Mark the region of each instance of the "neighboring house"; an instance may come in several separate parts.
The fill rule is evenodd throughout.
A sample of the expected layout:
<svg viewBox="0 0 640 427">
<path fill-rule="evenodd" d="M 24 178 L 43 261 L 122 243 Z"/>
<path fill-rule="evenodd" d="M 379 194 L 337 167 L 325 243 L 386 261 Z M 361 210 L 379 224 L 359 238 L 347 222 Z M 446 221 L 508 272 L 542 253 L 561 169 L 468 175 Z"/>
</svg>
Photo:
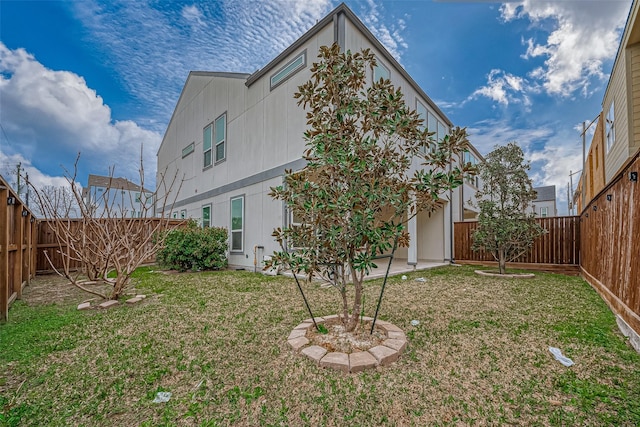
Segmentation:
<svg viewBox="0 0 640 427">
<path fill-rule="evenodd" d="M 640 24 L 637 20 L 640 4 L 638 0 L 634 0 L 631 7 L 602 103 L 602 108 L 583 172 L 574 194 L 574 202 L 578 209 L 578 213 L 617 175 L 623 166 L 640 148 Z"/>
<path fill-rule="evenodd" d="M 556 188 L 555 184 L 550 186 L 536 187 L 532 188 L 537 194 L 536 199 L 532 201 L 530 206 L 528 207 L 527 212 L 534 212 L 537 217 L 553 217 L 557 216 L 556 193 Z"/>
<path fill-rule="evenodd" d="M 259 263 L 279 247 L 272 236 L 273 229 L 296 222 L 281 201 L 275 201 L 268 195 L 270 188 L 282 184 L 285 170 L 299 170 L 305 167 L 303 133 L 307 128 L 305 112 L 293 96 L 299 86 L 309 80 L 311 64 L 316 60 L 320 47 L 338 42 L 343 50 L 359 51 L 368 47 L 376 56 L 378 64 L 370 79 L 389 78 L 396 87 L 401 87 L 407 103 L 421 114 L 429 128 L 441 139 L 450 131 L 453 124 L 346 5 L 341 4 L 262 69 L 250 74 L 193 71 L 189 74 L 157 154 L 159 170 L 171 176 L 176 172 L 184 179 L 172 212 L 157 213 L 182 218 L 195 218 L 203 227 L 220 226 L 229 229 L 229 265 L 236 267 L 254 267 L 254 259 Z M 458 189 L 450 193 L 452 202 L 432 213 L 421 213 L 407 223 L 412 246 L 398 250 L 397 256 L 414 265 L 420 260 L 442 261 L 451 259 L 453 222 L 464 219 L 463 191 Z M 464 197 L 469 199 L 473 190 L 472 185 L 464 190 Z M 165 195 L 159 193 L 158 201 Z"/>
<path fill-rule="evenodd" d="M 93 211 L 93 215 L 99 217 L 105 215 L 105 205 L 109 206 L 111 213 L 111 217 L 116 217 L 139 218 L 143 216 L 154 216 L 152 191 L 145 189 L 138 185 L 124 178 L 119 178 L 89 174 L 88 183 L 82 191 L 83 204 Z"/>
</svg>

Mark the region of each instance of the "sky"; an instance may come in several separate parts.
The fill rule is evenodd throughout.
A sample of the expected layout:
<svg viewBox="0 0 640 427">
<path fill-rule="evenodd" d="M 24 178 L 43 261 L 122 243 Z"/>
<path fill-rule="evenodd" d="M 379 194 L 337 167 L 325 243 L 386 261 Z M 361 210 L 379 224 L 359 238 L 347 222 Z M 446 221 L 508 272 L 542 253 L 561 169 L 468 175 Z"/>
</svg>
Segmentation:
<svg viewBox="0 0 640 427">
<path fill-rule="evenodd" d="M 65 174 L 72 174 L 79 153 L 76 181 L 86 185 L 88 173 L 124 177 L 140 183 L 140 164 L 143 159 L 146 188 L 155 186 L 156 153 L 190 70 L 252 73 L 264 66 L 340 3 L 332 0 L 227 0 L 187 1 L 152 0 L 0 1 L 0 173 L 13 185 L 18 163 L 36 187 L 65 185 Z M 467 127 L 472 144 L 485 156 L 496 146 L 518 141 L 531 165 L 530 175 L 535 186 L 556 185 L 559 214 L 567 214 L 567 186 L 570 172 L 582 169 L 582 122 L 591 122 L 598 114 L 632 0 L 536 0 L 510 1 L 348 0 L 347 4 L 457 127 Z"/>
</svg>

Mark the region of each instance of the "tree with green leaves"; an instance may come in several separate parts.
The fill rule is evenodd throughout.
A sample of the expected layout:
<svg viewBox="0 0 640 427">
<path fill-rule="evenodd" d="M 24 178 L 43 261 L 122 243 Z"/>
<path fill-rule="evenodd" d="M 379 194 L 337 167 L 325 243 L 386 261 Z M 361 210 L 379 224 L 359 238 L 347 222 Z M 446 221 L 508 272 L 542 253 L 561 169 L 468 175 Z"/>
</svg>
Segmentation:
<svg viewBox="0 0 640 427">
<path fill-rule="evenodd" d="M 489 251 L 498 263 L 500 274 L 505 274 L 507 262 L 512 261 L 530 250 L 536 238 L 545 233 L 544 229 L 535 222 L 535 212 L 527 212 L 532 201 L 536 199 L 536 193 L 533 189 L 531 180 L 526 172 L 530 169 L 529 162 L 525 162 L 523 150 L 513 141 L 504 146 L 496 146 L 494 150 L 486 156 L 485 161 L 479 165 L 479 175 L 483 184 L 482 189 L 476 194 L 477 205 L 480 209 L 478 226 L 473 235 L 473 249 Z"/>
<path fill-rule="evenodd" d="M 434 211 L 444 204 L 444 194 L 461 184 L 464 172 L 470 170 L 470 164 L 458 169 L 454 161 L 469 144 L 465 129 L 455 128 L 450 135 L 436 142 L 417 112 L 407 107 L 402 92 L 394 87 L 388 79 L 371 82 L 369 75 L 376 64 L 374 54 L 367 49 L 357 53 L 343 52 L 336 45 L 320 48 L 319 61 L 311 66 L 311 79 L 299 87 L 295 97 L 305 110 L 309 128 L 304 134 L 306 149 L 303 155 L 308 164 L 303 171 L 287 171 L 283 185 L 271 189 L 271 197 L 284 201 L 294 220 L 288 227 L 276 229 L 273 234 L 283 249 L 274 254 L 268 267 L 281 266 L 294 272 L 328 281 L 340 292 L 342 305 L 339 317 L 349 332 L 357 326 L 361 312 L 363 280 L 375 265 L 376 256 L 394 251 L 396 246 L 408 247 L 410 237 L 406 228 L 407 221 L 421 211 Z M 354 290 L 353 301 L 349 304 L 348 289 L 352 284 Z"/>
</svg>

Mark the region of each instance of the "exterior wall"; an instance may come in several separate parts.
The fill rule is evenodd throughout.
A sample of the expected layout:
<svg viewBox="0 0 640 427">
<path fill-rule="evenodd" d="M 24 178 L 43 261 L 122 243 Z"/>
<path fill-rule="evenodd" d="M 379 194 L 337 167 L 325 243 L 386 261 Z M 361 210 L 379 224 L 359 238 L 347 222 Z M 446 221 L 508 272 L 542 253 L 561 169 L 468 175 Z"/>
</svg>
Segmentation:
<svg viewBox="0 0 640 427">
<path fill-rule="evenodd" d="M 111 208 L 111 214 L 116 217 L 137 218 L 141 217 L 143 206 L 141 200 L 147 200 L 147 216 L 153 216 L 152 204 L 152 193 L 143 193 L 139 191 L 117 189 L 98 186 L 89 186 L 85 203 L 90 206 L 95 206 L 95 210 L 94 217 L 100 217 L 105 215 L 105 200 Z M 146 194 L 146 197 L 138 197 L 142 194 Z"/>
<path fill-rule="evenodd" d="M 626 48 L 630 71 L 629 69 L 630 80 L 629 84 L 630 100 L 628 108 L 631 137 L 629 142 L 628 157 L 632 156 L 640 147 L 640 60 L 640 42 Z"/>
<path fill-rule="evenodd" d="M 419 213 L 417 217 L 417 227 L 418 231 L 417 242 L 417 256 L 419 260 L 437 261 L 442 262 L 444 259 L 442 249 L 449 236 L 445 236 L 445 228 L 441 225 L 444 223 L 445 213 L 448 209 L 448 203 L 447 205 L 430 214 L 423 212 Z"/>
<path fill-rule="evenodd" d="M 627 108 L 627 89 L 626 68 L 627 50 L 620 50 L 620 56 L 616 62 L 612 73 L 609 86 L 603 102 L 603 115 L 606 117 L 612 103 L 614 104 L 614 119 L 615 141 L 606 153 L 605 160 L 605 178 L 608 183 L 614 177 L 619 169 L 628 158 L 629 154 L 629 130 Z"/>
</svg>

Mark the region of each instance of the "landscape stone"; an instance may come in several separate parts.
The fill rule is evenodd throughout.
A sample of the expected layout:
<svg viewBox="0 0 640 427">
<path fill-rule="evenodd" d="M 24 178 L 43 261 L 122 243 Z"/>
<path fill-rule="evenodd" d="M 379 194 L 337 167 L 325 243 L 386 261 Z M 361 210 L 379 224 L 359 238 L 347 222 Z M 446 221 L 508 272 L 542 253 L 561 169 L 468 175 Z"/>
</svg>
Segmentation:
<svg viewBox="0 0 640 427">
<path fill-rule="evenodd" d="M 104 309 L 112 307 L 117 305 L 120 303 L 116 300 L 109 300 L 100 304 L 99 307 Z"/>
<path fill-rule="evenodd" d="M 318 323 L 324 322 L 324 318 L 322 317 L 315 317 L 315 322 Z M 303 320 L 303 323 L 313 323 L 313 320 L 310 318 Z"/>
<path fill-rule="evenodd" d="M 377 365 L 377 361 L 375 357 L 365 350 L 364 352 L 359 352 L 351 353 L 349 356 L 350 372 L 354 373 L 366 370 L 374 367 Z"/>
<path fill-rule="evenodd" d="M 318 364 L 323 357 L 324 357 L 327 352 L 327 350 L 320 346 L 315 345 L 304 348 L 301 352 L 301 353 L 305 355 Z"/>
<path fill-rule="evenodd" d="M 345 353 L 337 352 L 332 352 L 325 355 L 320 361 L 320 366 L 335 369 L 347 373 L 349 372 L 349 355 Z"/>
<path fill-rule="evenodd" d="M 334 315 L 323 316 L 323 319 L 326 321 L 333 319 L 337 319 L 339 316 L 336 314 L 332 314 Z"/>
<path fill-rule="evenodd" d="M 302 329 L 308 329 L 313 326 L 313 323 L 302 323 L 300 324 L 294 328 L 295 330 Z"/>
<path fill-rule="evenodd" d="M 376 322 L 376 325 L 379 325 L 382 329 L 386 331 L 387 333 L 392 331 L 399 332 L 404 332 L 400 328 L 396 326 L 391 323 L 384 321 L 380 321 Z"/>
<path fill-rule="evenodd" d="M 146 295 L 142 294 L 137 294 L 135 298 L 145 299 L 146 297 Z"/>
<path fill-rule="evenodd" d="M 382 344 L 399 352 L 401 354 L 406 347 L 406 340 L 390 339 L 386 339 Z"/>
<path fill-rule="evenodd" d="M 86 302 L 78 305 L 77 310 L 87 310 L 91 308 L 91 304 L 90 302 Z"/>
<path fill-rule="evenodd" d="M 288 338 L 288 340 L 291 340 L 296 338 L 303 337 L 305 336 L 307 331 L 304 329 L 296 329 L 292 330 Z"/>
<path fill-rule="evenodd" d="M 302 336 L 304 337 L 299 337 L 294 339 L 288 340 L 289 345 L 295 350 L 297 351 L 309 343 L 309 341 L 306 337 Z"/>
<path fill-rule="evenodd" d="M 126 301 L 127 304 L 134 304 L 141 301 L 142 299 L 143 298 L 135 297 L 127 300 Z"/>
<path fill-rule="evenodd" d="M 383 345 L 379 345 L 368 350 L 368 352 L 372 354 L 377 360 L 379 365 L 386 366 L 392 363 L 398 359 L 399 353 L 395 350 Z"/>
<path fill-rule="evenodd" d="M 404 333 L 404 332 L 393 331 L 389 331 L 387 334 L 388 338 L 392 339 L 405 340 L 406 342 L 406 337 Z"/>
</svg>

